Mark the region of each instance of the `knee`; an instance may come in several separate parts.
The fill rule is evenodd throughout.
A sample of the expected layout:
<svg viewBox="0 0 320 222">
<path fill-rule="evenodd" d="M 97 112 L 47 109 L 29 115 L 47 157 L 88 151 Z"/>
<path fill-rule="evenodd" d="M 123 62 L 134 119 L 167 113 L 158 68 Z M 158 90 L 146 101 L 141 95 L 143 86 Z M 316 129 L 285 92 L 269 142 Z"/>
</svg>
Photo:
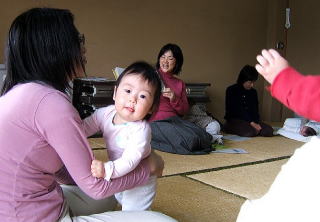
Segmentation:
<svg viewBox="0 0 320 222">
<path fill-rule="evenodd" d="M 273 131 L 274 131 L 272 127 L 270 126 L 266 126 L 268 127 L 263 127 L 261 131 L 260 130 L 260 135 L 264 137 L 272 137 L 273 135 Z"/>
<path fill-rule="evenodd" d="M 259 133 L 257 131 L 253 129 L 254 130 L 248 130 L 243 132 L 239 132 L 238 135 L 244 137 L 254 137 L 258 136 Z"/>
</svg>

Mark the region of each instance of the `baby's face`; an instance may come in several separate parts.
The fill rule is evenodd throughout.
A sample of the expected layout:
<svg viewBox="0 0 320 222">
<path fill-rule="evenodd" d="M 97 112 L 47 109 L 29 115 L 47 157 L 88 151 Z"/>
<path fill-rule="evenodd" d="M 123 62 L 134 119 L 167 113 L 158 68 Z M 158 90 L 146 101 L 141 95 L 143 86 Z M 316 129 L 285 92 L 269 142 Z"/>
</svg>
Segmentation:
<svg viewBox="0 0 320 222">
<path fill-rule="evenodd" d="M 117 113 L 114 119 L 114 123 L 117 124 L 128 122 L 136 121 L 144 119 L 147 114 L 151 112 L 154 98 L 155 90 L 149 82 L 143 79 L 140 75 L 134 74 L 129 74 L 124 76 L 121 81 L 118 87 L 115 91 L 113 99 L 115 100 L 115 106 Z"/>
</svg>

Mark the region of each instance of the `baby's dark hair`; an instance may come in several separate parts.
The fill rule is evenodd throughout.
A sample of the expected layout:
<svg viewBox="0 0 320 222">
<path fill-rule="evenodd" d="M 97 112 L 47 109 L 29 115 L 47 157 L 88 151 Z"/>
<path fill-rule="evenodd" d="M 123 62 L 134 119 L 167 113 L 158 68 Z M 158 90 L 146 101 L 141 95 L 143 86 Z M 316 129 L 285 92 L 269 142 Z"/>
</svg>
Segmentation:
<svg viewBox="0 0 320 222">
<path fill-rule="evenodd" d="M 137 61 L 128 66 L 121 74 L 118 78 L 115 85 L 117 89 L 119 85 L 120 84 L 123 77 L 127 75 L 139 75 L 150 84 L 151 84 L 151 86 L 155 88 L 154 100 L 153 101 L 152 108 L 152 112 L 154 112 L 158 108 L 160 100 L 161 90 L 161 81 L 159 75 L 153 66 L 152 67 L 149 63 L 142 61 Z M 144 119 L 149 119 L 151 115 L 147 115 Z"/>
</svg>

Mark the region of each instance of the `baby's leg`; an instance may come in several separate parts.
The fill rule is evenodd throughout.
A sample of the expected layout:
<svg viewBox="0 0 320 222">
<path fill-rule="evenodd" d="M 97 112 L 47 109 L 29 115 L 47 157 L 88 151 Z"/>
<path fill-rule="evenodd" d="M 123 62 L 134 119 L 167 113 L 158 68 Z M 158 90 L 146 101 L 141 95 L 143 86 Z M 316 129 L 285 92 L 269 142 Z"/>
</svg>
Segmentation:
<svg viewBox="0 0 320 222">
<path fill-rule="evenodd" d="M 205 130 L 212 136 L 212 142 L 216 142 L 216 140 L 219 144 L 223 144 L 222 137 L 224 136 L 220 135 L 220 132 L 221 128 L 219 123 L 218 122 L 214 120 L 215 121 L 213 121 L 207 125 Z"/>
<path fill-rule="evenodd" d="M 149 179 L 148 183 L 142 186 L 139 186 L 132 189 L 128 190 L 122 192 L 122 197 L 121 202 L 123 211 L 137 211 L 150 210 L 156 193 L 156 185 L 157 180 L 156 176 L 151 176 Z"/>
<path fill-rule="evenodd" d="M 114 195 L 119 204 L 122 205 L 123 192 L 118 192 L 120 193 L 117 193 Z"/>
<path fill-rule="evenodd" d="M 206 131 L 212 135 L 213 134 L 220 134 L 220 129 L 221 131 L 220 124 L 216 121 L 215 120 L 211 122 L 207 125 L 206 130 Z"/>
</svg>

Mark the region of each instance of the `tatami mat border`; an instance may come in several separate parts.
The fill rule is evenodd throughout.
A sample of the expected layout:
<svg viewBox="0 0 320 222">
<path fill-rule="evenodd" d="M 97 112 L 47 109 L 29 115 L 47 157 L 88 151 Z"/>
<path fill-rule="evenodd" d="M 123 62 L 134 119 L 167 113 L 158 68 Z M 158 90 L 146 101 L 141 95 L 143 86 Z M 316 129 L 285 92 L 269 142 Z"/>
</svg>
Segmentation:
<svg viewBox="0 0 320 222">
<path fill-rule="evenodd" d="M 247 166 L 259 164 L 263 163 L 276 161 L 290 158 L 291 156 L 291 155 L 289 156 L 285 156 L 273 158 L 262 160 L 252 162 L 248 162 L 234 165 L 230 165 L 226 166 L 213 168 L 200 170 L 193 171 L 181 173 L 173 174 L 162 176 L 163 177 L 168 177 L 180 175 L 185 176 L 187 176 L 202 173 L 212 172 L 213 171 L 217 171 L 221 170 L 234 168 Z"/>
</svg>

